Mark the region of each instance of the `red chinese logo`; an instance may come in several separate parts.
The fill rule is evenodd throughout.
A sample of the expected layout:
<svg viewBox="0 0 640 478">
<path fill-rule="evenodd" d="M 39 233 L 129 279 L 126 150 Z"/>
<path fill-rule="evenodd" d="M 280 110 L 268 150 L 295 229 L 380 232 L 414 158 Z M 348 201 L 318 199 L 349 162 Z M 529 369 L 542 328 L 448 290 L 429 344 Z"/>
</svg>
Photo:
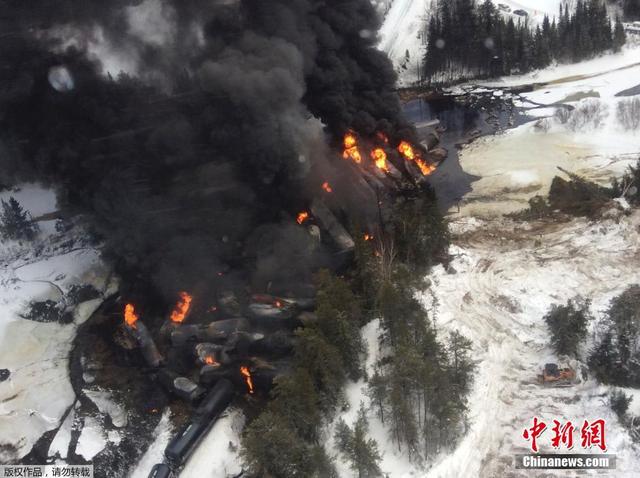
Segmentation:
<svg viewBox="0 0 640 478">
<path fill-rule="evenodd" d="M 581 429 L 581 446 L 584 448 L 590 448 L 593 446 L 598 446 L 602 451 L 606 451 L 605 432 L 605 420 L 601 419 L 597 419 L 590 424 L 587 420 L 585 420 Z"/>
<path fill-rule="evenodd" d="M 558 421 L 554 419 L 554 426 L 552 429 L 554 435 L 551 441 L 551 443 L 554 448 L 559 448 L 561 444 L 568 449 L 573 448 L 573 436 L 575 429 L 574 425 L 569 421 L 563 425 Z"/>
<path fill-rule="evenodd" d="M 531 440 L 531 447 L 532 451 L 536 452 L 538 451 L 537 442 L 537 438 L 544 432 L 547 427 L 544 422 L 540 422 L 537 417 L 533 417 L 533 425 L 530 429 L 525 429 L 523 433 L 523 437 L 527 440 Z"/>
<path fill-rule="evenodd" d="M 598 419 L 591 422 L 585 419 L 580 430 L 580 443 L 582 448 L 590 448 L 594 446 L 599 447 L 602 451 L 606 451 L 605 430 L 605 419 Z M 572 449 L 574 445 L 574 434 L 576 429 L 572 422 L 568 421 L 564 424 L 554 419 L 552 429 L 551 446 L 557 449 L 561 447 L 568 449 Z M 532 427 L 524 429 L 522 435 L 524 439 L 530 442 L 530 447 L 533 452 L 538 452 L 538 440 L 547 428 L 547 424 L 534 416 Z"/>
</svg>

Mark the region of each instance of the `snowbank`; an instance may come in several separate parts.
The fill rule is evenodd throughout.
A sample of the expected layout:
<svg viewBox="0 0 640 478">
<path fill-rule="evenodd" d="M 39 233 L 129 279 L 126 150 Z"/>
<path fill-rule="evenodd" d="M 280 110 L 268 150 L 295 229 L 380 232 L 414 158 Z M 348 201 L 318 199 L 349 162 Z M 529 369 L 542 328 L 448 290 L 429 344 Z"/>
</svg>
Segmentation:
<svg viewBox="0 0 640 478">
<path fill-rule="evenodd" d="M 627 433 L 619 424 L 606 402 L 607 388 L 589 380 L 570 388 L 546 388 L 537 383 L 536 377 L 546 362 L 558 362 L 551 349 L 543 317 L 552 305 L 563 303 L 580 294 L 593 300 L 592 310 L 597 316 L 606 309 L 610 300 L 631 284 L 640 282 L 637 254 L 639 241 L 640 212 L 629 217 L 590 224 L 582 219 L 560 226 L 517 227 L 505 219 L 493 219 L 482 228 L 455 238 L 452 250 L 454 275 L 439 266 L 430 277 L 433 286 L 423 294 L 424 303 L 436 311 L 437 323 L 441 330 L 459 330 L 474 341 L 476 355 L 480 360 L 470 403 L 470 430 L 454 453 L 442 458 L 428 474 L 432 477 L 484 476 L 504 476 L 512 471 L 513 454 L 525 452 L 528 444 L 520 436 L 535 415 L 549 422 L 555 419 L 580 423 L 585 419 L 606 418 L 610 453 L 618 454 L 618 470 L 614 476 L 629 476 L 640 467 L 640 458 Z M 547 438 L 543 442 L 543 452 L 552 452 Z M 456 222 L 466 222 L 468 218 L 460 218 Z"/>
<path fill-rule="evenodd" d="M 186 478 L 225 478 L 238 475 L 242 470 L 239 456 L 240 436 L 245 420 L 244 414 L 238 409 L 230 409 L 216 422 L 187 462 L 180 476 Z"/>
<path fill-rule="evenodd" d="M 129 478 L 147 478 L 152 468 L 155 464 L 163 462 L 163 454 L 166 447 L 172 437 L 174 430 L 170 419 L 171 415 L 169 409 L 165 409 L 160 421 L 154 430 L 153 434 L 156 438 L 147 449 L 131 474 Z"/>
<path fill-rule="evenodd" d="M 546 195 L 553 177 L 559 174 L 558 166 L 605 185 L 609 184 L 612 177 L 619 177 L 638 159 L 640 150 L 640 130 L 626 130 L 617 117 L 618 103 L 628 99 L 614 96 L 620 91 L 640 83 L 640 63 L 628 68 L 601 73 L 589 78 L 568 78 L 564 81 L 521 95 L 522 106 L 532 106 L 529 101 L 550 106 L 542 112 L 551 116 L 560 103 L 579 109 L 588 103 L 597 104 L 600 110 L 599 119 L 590 121 L 576 129 L 551 117 L 545 120 L 547 128 L 538 129 L 535 123 L 528 123 L 500 135 L 483 137 L 460 151 L 460 162 L 465 172 L 482 178 L 472 184 L 472 192 L 466 196 L 461 204 L 462 215 L 487 216 L 496 216 L 525 208 L 529 198 L 537 194 Z M 635 55 L 640 55 L 640 50 L 630 50 Z"/>
<path fill-rule="evenodd" d="M 0 382 L 0 445 L 5 445 L 0 454 L 0 461 L 13 461 L 25 456 L 44 432 L 57 428 L 76 398 L 68 377 L 68 358 L 78 322 L 85 320 L 100 304 L 99 299 L 84 304 L 73 312 L 74 322 L 68 324 L 37 322 L 20 317 L 30 301 L 60 300 L 73 284 L 91 284 L 99 290 L 105 290 L 108 273 L 95 250 L 86 248 L 50 255 L 48 251 L 56 250 L 55 243 L 70 239 L 62 236 L 54 237 L 43 231 L 33 243 L 9 244 L 5 241 L 0 248 L 0 260 L 3 264 L 0 274 L 0 368 L 9 370 L 9 379 Z M 33 185 L 25 185 L 18 191 L 4 191 L 0 195 L 4 200 L 13 195 L 34 217 L 56 210 L 55 197 L 52 192 Z M 52 445 L 52 452 L 65 456 L 69 435 L 66 424 Z M 39 248 L 44 251 L 37 257 L 34 251 Z"/>
</svg>

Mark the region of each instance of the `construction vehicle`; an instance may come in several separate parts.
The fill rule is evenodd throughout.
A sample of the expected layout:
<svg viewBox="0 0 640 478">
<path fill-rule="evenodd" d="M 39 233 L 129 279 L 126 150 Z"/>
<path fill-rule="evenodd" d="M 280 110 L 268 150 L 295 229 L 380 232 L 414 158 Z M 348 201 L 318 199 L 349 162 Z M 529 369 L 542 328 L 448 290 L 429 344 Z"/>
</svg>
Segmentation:
<svg viewBox="0 0 640 478">
<path fill-rule="evenodd" d="M 547 363 L 544 367 L 542 374 L 538 376 L 540 382 L 546 386 L 564 387 L 571 386 L 575 382 L 576 376 L 575 370 L 570 367 L 559 368 L 556 363 Z"/>
</svg>

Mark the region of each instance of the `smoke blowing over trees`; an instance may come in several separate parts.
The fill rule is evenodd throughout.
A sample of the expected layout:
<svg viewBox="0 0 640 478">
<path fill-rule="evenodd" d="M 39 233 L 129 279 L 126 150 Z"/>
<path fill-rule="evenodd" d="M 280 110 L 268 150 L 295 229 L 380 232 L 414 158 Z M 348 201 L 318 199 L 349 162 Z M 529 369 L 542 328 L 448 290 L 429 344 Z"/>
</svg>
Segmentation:
<svg viewBox="0 0 640 478">
<path fill-rule="evenodd" d="M 395 77 L 390 61 L 375 48 L 378 20 L 368 0 L 178 1 L 82 1 L 34 2 L 2 1 L 0 63 L 0 184 L 37 180 L 57 188 L 60 203 L 67 213 L 82 213 L 124 282 L 123 292 L 133 295 L 154 291 L 170 302 L 178 290 L 212 291 L 250 280 L 258 288 L 270 281 L 285 285 L 308 282 L 313 269 L 326 263 L 327 258 L 308 233 L 291 219 L 329 179 L 348 216 L 368 213 L 349 193 L 343 163 L 331 149 L 349 127 L 365 137 L 381 130 L 393 140 L 413 136 L 393 92 Z M 106 75 L 101 65 L 114 58 L 132 66 L 132 75 Z"/>
</svg>

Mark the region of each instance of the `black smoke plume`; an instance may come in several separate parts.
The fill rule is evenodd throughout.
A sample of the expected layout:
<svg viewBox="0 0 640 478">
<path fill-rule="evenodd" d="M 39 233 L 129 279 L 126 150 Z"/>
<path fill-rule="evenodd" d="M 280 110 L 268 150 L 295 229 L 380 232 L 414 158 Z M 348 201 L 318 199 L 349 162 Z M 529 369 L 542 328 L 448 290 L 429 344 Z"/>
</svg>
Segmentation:
<svg viewBox="0 0 640 478">
<path fill-rule="evenodd" d="M 122 292 L 142 301 L 157 298 L 160 303 L 173 302 L 179 289 L 205 294 L 250 283 L 254 289 L 265 289 L 271 284 L 286 287 L 309 282 L 311 271 L 330 262 L 329 253 L 293 219 L 298 211 L 306 209 L 325 179 L 331 181 L 345 216 L 367 215 L 370 207 L 348 192 L 348 173 L 336 150 L 343 134 L 349 127 L 364 136 L 383 130 L 394 140 L 412 135 L 393 90 L 396 78 L 389 60 L 375 48 L 378 20 L 369 0 L 115 1 L 0 1 L 0 183 L 35 180 L 56 188 L 60 203 L 67 214 L 82 214 L 89 228 L 104 244 L 104 254 L 123 280 Z M 113 59 L 133 66 L 129 74 L 106 70 Z"/>
</svg>

